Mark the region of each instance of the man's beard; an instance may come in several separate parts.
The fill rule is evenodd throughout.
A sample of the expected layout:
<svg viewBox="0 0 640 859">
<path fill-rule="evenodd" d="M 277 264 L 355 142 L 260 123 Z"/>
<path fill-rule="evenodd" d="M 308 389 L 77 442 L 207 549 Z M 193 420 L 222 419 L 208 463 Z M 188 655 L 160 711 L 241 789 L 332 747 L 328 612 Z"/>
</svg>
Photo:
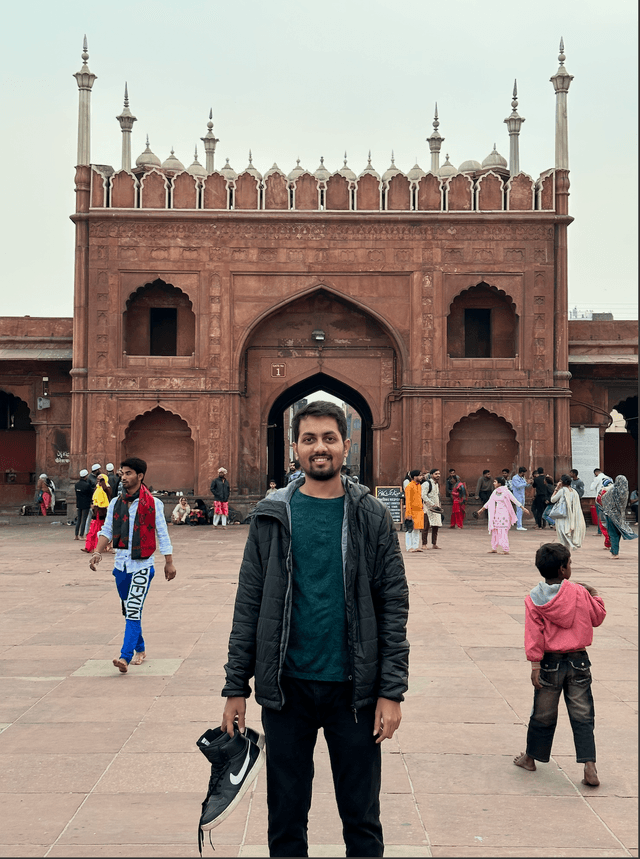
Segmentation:
<svg viewBox="0 0 640 859">
<path fill-rule="evenodd" d="M 337 471 L 332 462 L 328 463 L 328 467 L 323 470 L 318 470 L 314 469 L 314 464 L 312 460 L 307 475 L 313 479 L 320 481 L 328 480 L 334 477 Z"/>
</svg>

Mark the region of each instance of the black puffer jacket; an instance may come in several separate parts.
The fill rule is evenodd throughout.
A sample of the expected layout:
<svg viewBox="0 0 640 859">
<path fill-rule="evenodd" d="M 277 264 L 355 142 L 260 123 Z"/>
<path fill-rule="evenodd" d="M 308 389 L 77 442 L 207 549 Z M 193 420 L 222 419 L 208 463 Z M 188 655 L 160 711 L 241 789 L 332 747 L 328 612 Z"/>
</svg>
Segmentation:
<svg viewBox="0 0 640 859">
<path fill-rule="evenodd" d="M 217 476 L 210 484 L 210 489 L 215 501 L 222 502 L 228 502 L 230 495 L 230 485 L 228 481 Z"/>
<path fill-rule="evenodd" d="M 407 689 L 409 645 L 406 636 L 408 609 L 408 590 L 401 551 L 389 512 L 365 487 L 343 478 L 346 500 L 342 542 L 346 603 L 350 672 L 353 688 L 352 705 L 357 710 L 380 697 L 401 702 Z M 305 482 L 303 476 L 260 502 L 253 515 L 239 576 L 223 696 L 250 696 L 249 679 L 255 675 L 256 701 L 263 706 L 279 711 L 284 703 L 280 680 L 290 629 L 292 572 L 289 500 L 295 490 Z"/>
</svg>

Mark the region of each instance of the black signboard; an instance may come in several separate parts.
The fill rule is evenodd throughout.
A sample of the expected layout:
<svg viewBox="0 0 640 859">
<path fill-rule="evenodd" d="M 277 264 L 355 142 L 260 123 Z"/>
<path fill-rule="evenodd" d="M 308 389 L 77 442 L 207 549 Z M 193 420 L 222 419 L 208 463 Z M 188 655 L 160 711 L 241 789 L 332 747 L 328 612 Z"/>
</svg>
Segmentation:
<svg viewBox="0 0 640 859">
<path fill-rule="evenodd" d="M 376 497 L 389 509 L 394 522 L 398 523 L 402 523 L 401 512 L 401 501 L 404 495 L 402 488 L 399 486 L 377 486 L 375 490 Z"/>
</svg>

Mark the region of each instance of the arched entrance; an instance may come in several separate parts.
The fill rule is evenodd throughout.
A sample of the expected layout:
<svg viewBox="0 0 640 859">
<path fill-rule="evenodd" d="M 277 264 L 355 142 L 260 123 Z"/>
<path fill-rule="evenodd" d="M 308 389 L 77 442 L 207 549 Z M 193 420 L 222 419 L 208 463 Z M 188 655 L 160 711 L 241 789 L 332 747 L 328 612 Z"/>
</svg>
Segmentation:
<svg viewBox="0 0 640 859">
<path fill-rule="evenodd" d="M 492 477 L 498 476 L 503 468 L 515 469 L 520 465 L 518 461 L 519 447 L 513 427 L 505 419 L 483 409 L 463 418 L 452 427 L 447 445 L 447 468 L 454 468 L 467 484 L 469 492 L 475 492 L 476 482 L 485 469 L 490 469 Z"/>
<path fill-rule="evenodd" d="M 241 396 L 237 400 L 239 437 L 233 440 L 237 454 L 237 484 L 239 495 L 263 497 L 271 475 L 279 484 L 284 474 L 283 414 L 286 408 L 315 392 L 324 391 L 354 408 L 363 426 L 358 478 L 372 488 L 377 484 L 385 485 L 397 478 L 402 458 L 401 410 L 388 410 L 388 398 L 401 384 L 404 356 L 399 335 L 376 312 L 327 285 L 319 285 L 278 304 L 258 318 L 239 348 Z"/>
<path fill-rule="evenodd" d="M 323 373 L 317 373 L 289 387 L 276 398 L 269 412 L 267 431 L 267 457 L 269 478 L 274 476 L 279 486 L 287 465 L 285 461 L 285 438 L 284 415 L 286 409 L 317 391 L 325 391 L 354 408 L 359 415 L 362 422 L 360 430 L 359 480 L 367 486 L 372 487 L 372 428 L 373 420 L 371 410 L 366 400 L 358 391 L 344 383 Z"/>
<path fill-rule="evenodd" d="M 32 499 L 36 465 L 36 433 L 31 421 L 29 408 L 26 402 L 13 394 L 0 390 L 0 471 L 1 503 L 8 505 L 22 504 Z"/>
<path fill-rule="evenodd" d="M 612 416 L 617 415 L 619 418 L 617 427 L 615 421 L 604 434 L 603 461 L 603 470 L 613 478 L 619 474 L 625 475 L 629 482 L 630 491 L 637 488 L 638 456 L 638 395 L 626 397 L 618 402 L 612 411 Z"/>
<path fill-rule="evenodd" d="M 189 426 L 179 416 L 158 407 L 134 419 L 125 432 L 125 436 L 122 444 L 123 458 L 136 456 L 146 461 L 148 468 L 145 480 L 146 485 L 154 489 L 174 492 L 179 490 L 191 494 L 194 490 L 194 444 Z"/>
</svg>

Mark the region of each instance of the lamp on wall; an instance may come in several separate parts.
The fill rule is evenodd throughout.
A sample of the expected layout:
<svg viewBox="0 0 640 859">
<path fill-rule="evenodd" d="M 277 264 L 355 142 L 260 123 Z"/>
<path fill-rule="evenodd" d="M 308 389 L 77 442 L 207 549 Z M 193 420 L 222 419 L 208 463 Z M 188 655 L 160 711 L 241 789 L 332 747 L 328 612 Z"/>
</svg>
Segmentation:
<svg viewBox="0 0 640 859">
<path fill-rule="evenodd" d="M 325 339 L 325 333 L 323 330 L 319 329 L 315 329 L 312 333 L 312 339 L 313 339 L 317 341 L 324 341 Z"/>
</svg>

